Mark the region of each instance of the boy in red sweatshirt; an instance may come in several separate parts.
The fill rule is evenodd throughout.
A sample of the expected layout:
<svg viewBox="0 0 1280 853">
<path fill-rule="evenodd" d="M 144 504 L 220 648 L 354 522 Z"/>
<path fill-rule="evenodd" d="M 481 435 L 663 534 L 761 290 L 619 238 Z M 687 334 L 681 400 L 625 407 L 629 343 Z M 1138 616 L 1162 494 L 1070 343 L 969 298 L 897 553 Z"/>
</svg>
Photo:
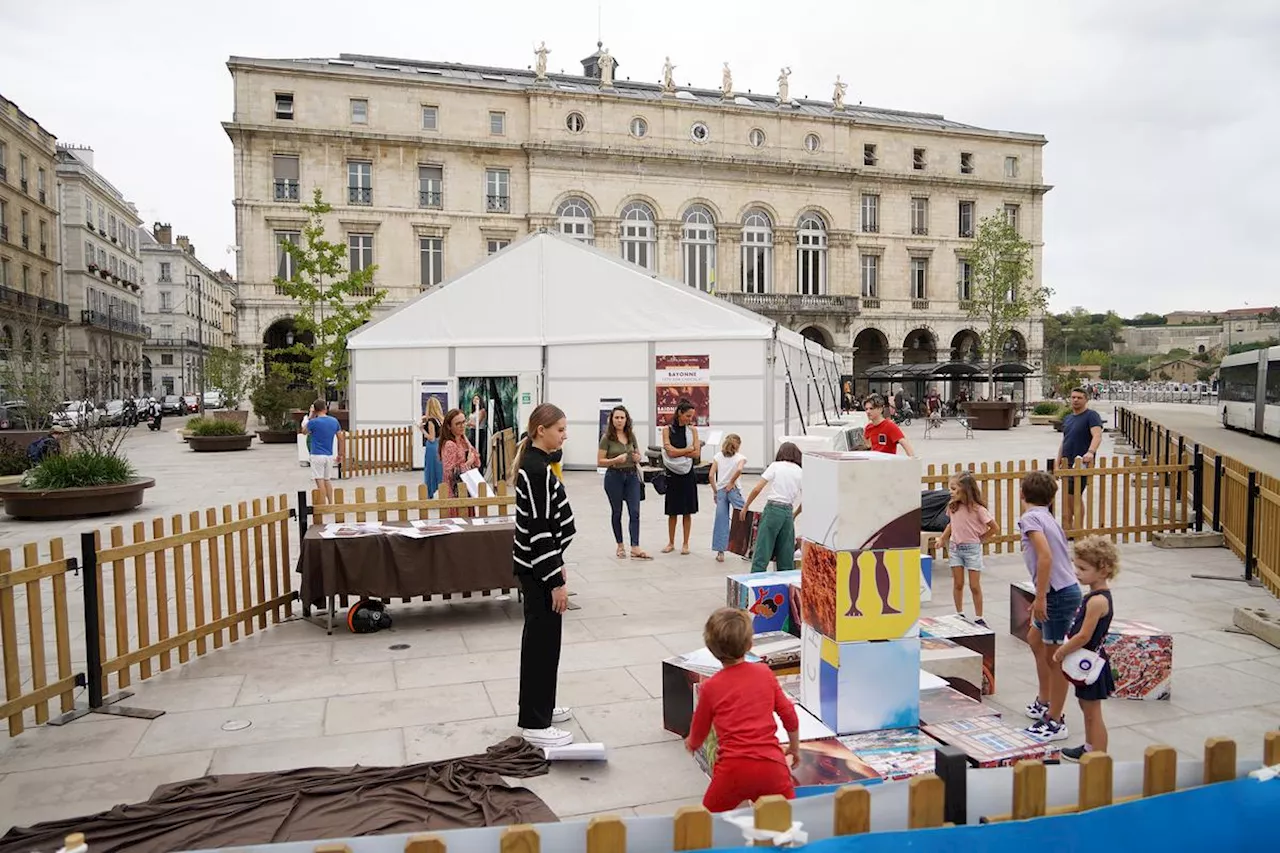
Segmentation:
<svg viewBox="0 0 1280 853">
<path fill-rule="evenodd" d="M 703 631 L 706 648 L 722 663 L 723 669 L 701 686 L 686 746 L 692 752 L 700 748 L 714 725 L 718 744 L 711 782 L 702 803 L 711 812 L 729 811 L 765 795 L 780 794 L 791 800 L 795 796 L 789 763 L 799 759 L 799 721 L 792 701 L 786 696 L 772 671 L 764 663 L 748 663 L 743 660 L 752 647 L 753 627 L 747 611 L 724 607 L 711 614 Z M 778 741 L 774 713 L 782 720 L 790 740 L 785 752 Z"/>
</svg>

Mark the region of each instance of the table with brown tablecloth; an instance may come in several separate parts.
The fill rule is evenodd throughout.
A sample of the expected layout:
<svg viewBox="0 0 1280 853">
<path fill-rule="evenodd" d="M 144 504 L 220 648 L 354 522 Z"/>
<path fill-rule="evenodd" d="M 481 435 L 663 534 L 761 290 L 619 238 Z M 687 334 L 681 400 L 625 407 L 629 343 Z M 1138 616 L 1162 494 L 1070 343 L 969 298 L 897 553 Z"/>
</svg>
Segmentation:
<svg viewBox="0 0 1280 853">
<path fill-rule="evenodd" d="M 329 600 L 337 596 L 373 597 L 386 599 L 426 597 L 518 588 L 512 569 L 514 522 L 481 526 L 468 524 L 459 532 L 418 539 L 388 532 L 347 538 L 322 538 L 323 525 L 310 526 L 303 540 L 298 570 L 301 574 L 300 595 L 305 606 Z M 385 527 L 408 527 L 410 522 L 383 522 Z"/>
</svg>

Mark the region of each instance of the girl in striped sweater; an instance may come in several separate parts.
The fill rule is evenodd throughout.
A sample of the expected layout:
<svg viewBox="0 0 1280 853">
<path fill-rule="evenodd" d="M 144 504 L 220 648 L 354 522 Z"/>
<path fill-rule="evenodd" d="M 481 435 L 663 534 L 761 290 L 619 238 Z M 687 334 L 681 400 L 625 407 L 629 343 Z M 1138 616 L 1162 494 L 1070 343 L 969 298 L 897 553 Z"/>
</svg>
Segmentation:
<svg viewBox="0 0 1280 853">
<path fill-rule="evenodd" d="M 568 604 L 567 581 L 563 554 L 575 534 L 574 516 L 561 482 L 551 469 L 551 456 L 558 453 L 566 438 L 566 418 L 563 410 L 545 402 L 534 409 L 513 464 L 516 507 L 513 566 L 523 593 L 524 626 L 521 650 L 518 723 L 526 740 L 537 747 L 563 746 L 572 743 L 574 735 L 553 725 L 571 720 L 572 711 L 555 705 L 563 616 Z"/>
</svg>

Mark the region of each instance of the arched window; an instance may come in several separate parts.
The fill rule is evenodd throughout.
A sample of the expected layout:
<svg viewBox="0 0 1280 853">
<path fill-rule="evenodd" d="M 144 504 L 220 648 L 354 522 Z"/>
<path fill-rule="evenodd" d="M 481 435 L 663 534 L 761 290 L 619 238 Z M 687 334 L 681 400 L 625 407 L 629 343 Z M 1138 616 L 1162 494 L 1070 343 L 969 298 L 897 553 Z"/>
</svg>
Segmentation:
<svg viewBox="0 0 1280 853">
<path fill-rule="evenodd" d="M 715 283 L 716 234 L 714 218 L 709 209 L 702 205 L 693 205 L 684 213 L 682 235 L 682 261 L 684 280 L 686 284 L 704 291 L 713 290 Z"/>
<path fill-rule="evenodd" d="M 8 359 L 13 347 L 14 340 L 12 329 L 6 325 L 0 331 L 0 360 Z"/>
<path fill-rule="evenodd" d="M 821 217 L 814 213 L 807 213 L 800 220 L 797 237 L 797 260 L 798 290 L 801 295 L 820 295 L 826 293 L 827 232 L 825 223 Z"/>
<path fill-rule="evenodd" d="M 46 356 L 50 354 L 51 349 L 49 336 L 46 334 L 41 334 L 41 353 Z"/>
<path fill-rule="evenodd" d="M 24 330 L 22 336 L 22 342 L 23 354 L 29 358 L 33 353 L 33 339 L 30 330 Z"/>
<path fill-rule="evenodd" d="M 764 211 L 756 208 L 748 211 L 743 220 L 742 255 L 742 292 L 747 293 L 763 294 L 772 291 L 773 241 L 772 221 Z"/>
<path fill-rule="evenodd" d="M 578 197 L 569 197 L 562 202 L 557 211 L 561 233 L 579 240 L 590 245 L 594 245 L 594 232 L 593 217 L 590 205 L 584 200 Z"/>
<path fill-rule="evenodd" d="M 621 252 L 624 259 L 639 266 L 652 271 L 656 269 L 656 232 L 654 212 L 646 203 L 637 201 L 624 206 L 621 216 Z"/>
</svg>

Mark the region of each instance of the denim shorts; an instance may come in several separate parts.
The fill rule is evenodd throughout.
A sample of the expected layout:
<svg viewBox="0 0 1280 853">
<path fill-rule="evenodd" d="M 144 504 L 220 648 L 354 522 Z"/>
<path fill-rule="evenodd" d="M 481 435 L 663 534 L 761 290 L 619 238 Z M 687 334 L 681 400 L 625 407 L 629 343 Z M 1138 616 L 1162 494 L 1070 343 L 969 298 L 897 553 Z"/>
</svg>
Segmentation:
<svg viewBox="0 0 1280 853">
<path fill-rule="evenodd" d="M 1060 645 L 1066 641 L 1074 617 L 1082 602 L 1082 593 L 1079 587 L 1074 585 L 1058 590 L 1049 590 L 1046 599 L 1046 621 L 1033 620 L 1034 625 L 1040 632 L 1045 645 Z"/>
<path fill-rule="evenodd" d="M 981 543 L 958 544 L 953 542 L 949 547 L 949 565 L 953 568 L 962 568 L 972 571 L 982 571 L 984 567 Z"/>
</svg>

